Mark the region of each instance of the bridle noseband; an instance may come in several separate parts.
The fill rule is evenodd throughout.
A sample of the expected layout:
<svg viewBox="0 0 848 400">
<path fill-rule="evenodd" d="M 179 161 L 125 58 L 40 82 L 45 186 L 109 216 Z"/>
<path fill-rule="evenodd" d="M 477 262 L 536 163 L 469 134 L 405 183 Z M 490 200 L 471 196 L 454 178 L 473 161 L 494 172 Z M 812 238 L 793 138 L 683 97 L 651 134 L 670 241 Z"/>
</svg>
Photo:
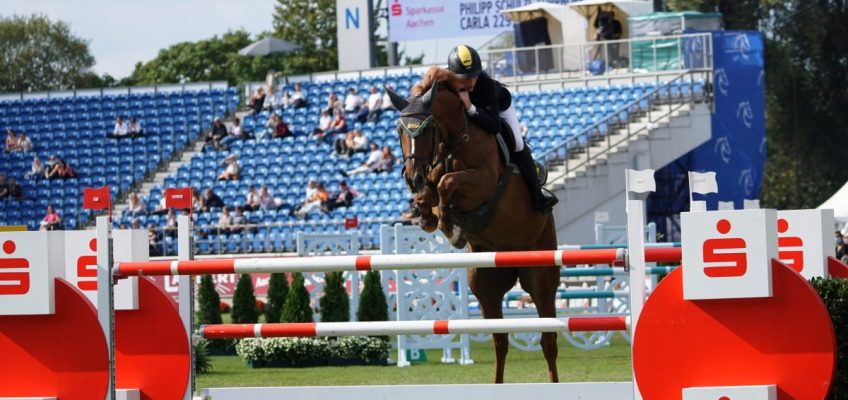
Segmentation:
<svg viewBox="0 0 848 400">
<path fill-rule="evenodd" d="M 456 134 L 448 134 L 448 143 L 438 143 L 438 135 L 435 133 L 440 131 L 439 125 L 433 114 L 420 112 L 401 114 L 397 124 L 400 133 L 409 137 L 411 145 L 410 154 L 403 157 L 404 163 L 408 160 L 418 160 L 423 162 L 425 176 L 430 174 L 438 165 L 444 162 L 446 174 L 453 171 L 453 165 L 452 160 L 455 153 L 466 143 L 470 141 L 469 126 L 468 119 L 463 109 L 461 113 L 464 121 L 464 129 Z M 415 155 L 415 139 L 423 134 L 430 134 L 432 138 L 432 149 L 430 157 L 426 158 Z M 414 188 L 407 181 L 410 190 L 414 192 Z M 412 122 L 404 122 L 404 118 L 412 119 Z M 426 130 L 432 124 L 432 130 Z"/>
</svg>

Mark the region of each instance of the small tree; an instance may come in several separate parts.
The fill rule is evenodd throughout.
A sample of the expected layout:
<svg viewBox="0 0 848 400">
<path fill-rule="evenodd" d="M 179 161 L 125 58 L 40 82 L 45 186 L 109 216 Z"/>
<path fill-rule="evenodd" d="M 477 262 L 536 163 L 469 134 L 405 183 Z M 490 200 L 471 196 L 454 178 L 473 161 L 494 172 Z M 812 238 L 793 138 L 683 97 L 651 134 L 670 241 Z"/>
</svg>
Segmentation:
<svg viewBox="0 0 848 400">
<path fill-rule="evenodd" d="M 366 275 L 363 289 L 359 301 L 357 316 L 358 321 L 388 321 L 388 308 L 386 298 L 382 286 L 379 271 L 369 271 Z"/>
<path fill-rule="evenodd" d="M 311 307 L 309 294 L 305 287 L 303 274 L 299 273 L 294 274 L 290 289 L 287 294 L 281 318 L 282 322 L 313 322 L 313 315 Z"/>
<path fill-rule="evenodd" d="M 251 276 L 248 274 L 242 274 L 239 279 L 233 296 L 232 323 L 256 323 L 258 319 L 257 305 Z"/>
<path fill-rule="evenodd" d="M 285 273 L 271 273 L 267 298 L 267 303 L 265 306 L 265 312 L 266 322 L 271 323 L 276 323 L 280 322 L 282 312 L 289 289 L 288 278 Z"/>
<path fill-rule="evenodd" d="M 196 316 L 198 324 L 222 324 L 222 319 L 220 305 L 220 296 L 215 289 L 215 285 L 211 275 L 205 275 L 201 278 L 198 290 L 198 310 Z"/>
<path fill-rule="evenodd" d="M 344 281 L 343 272 L 330 272 L 325 274 L 325 281 L 324 294 L 320 300 L 321 318 L 321 322 L 346 322 L 350 320 L 349 299 L 344 286 Z"/>
</svg>

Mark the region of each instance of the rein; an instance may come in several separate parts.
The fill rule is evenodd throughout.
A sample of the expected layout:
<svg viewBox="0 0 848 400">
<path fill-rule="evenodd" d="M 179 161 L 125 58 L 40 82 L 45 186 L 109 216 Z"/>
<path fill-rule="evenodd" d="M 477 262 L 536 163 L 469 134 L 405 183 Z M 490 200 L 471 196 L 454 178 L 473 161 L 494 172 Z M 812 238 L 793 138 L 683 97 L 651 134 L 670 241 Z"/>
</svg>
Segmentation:
<svg viewBox="0 0 848 400">
<path fill-rule="evenodd" d="M 404 155 L 404 161 L 409 160 L 417 160 L 421 161 L 425 164 L 424 171 L 426 176 L 428 174 L 440 164 L 444 162 L 446 172 L 449 173 L 453 171 L 452 161 L 455 153 L 459 151 L 462 146 L 470 141 L 469 126 L 468 119 L 464 111 L 463 113 L 464 129 L 458 133 L 448 135 L 449 143 L 438 143 L 438 135 L 434 132 L 430 132 L 432 137 L 432 152 L 429 158 L 420 157 L 415 155 L 415 138 L 421 135 L 431 123 L 435 131 L 440 131 L 440 127 L 433 114 L 418 113 L 403 115 L 405 117 L 424 117 L 421 122 L 404 123 L 402 118 L 398 120 L 397 125 L 402 133 L 410 138 L 411 147 L 409 155 Z"/>
</svg>

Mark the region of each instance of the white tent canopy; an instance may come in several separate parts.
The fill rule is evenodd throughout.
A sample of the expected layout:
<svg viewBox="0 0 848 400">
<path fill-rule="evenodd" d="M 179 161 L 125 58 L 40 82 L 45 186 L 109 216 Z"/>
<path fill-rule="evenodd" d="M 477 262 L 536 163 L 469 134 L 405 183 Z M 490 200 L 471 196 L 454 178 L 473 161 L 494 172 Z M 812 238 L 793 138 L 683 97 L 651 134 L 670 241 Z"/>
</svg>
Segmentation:
<svg viewBox="0 0 848 400">
<path fill-rule="evenodd" d="M 503 10 L 501 13 L 515 22 L 521 22 L 542 17 L 546 18 L 548 32 L 552 45 L 566 44 L 571 45 L 578 45 L 586 42 L 587 19 L 566 5 L 538 2 L 521 7 Z M 576 52 L 562 52 L 561 65 L 555 65 L 559 69 L 580 69 L 580 55 Z M 560 62 L 560 57 L 554 57 L 556 63 Z"/>
<path fill-rule="evenodd" d="M 833 209 L 835 219 L 839 221 L 848 222 L 848 182 L 843 187 L 838 190 L 832 197 L 816 208 L 820 209 Z"/>
</svg>

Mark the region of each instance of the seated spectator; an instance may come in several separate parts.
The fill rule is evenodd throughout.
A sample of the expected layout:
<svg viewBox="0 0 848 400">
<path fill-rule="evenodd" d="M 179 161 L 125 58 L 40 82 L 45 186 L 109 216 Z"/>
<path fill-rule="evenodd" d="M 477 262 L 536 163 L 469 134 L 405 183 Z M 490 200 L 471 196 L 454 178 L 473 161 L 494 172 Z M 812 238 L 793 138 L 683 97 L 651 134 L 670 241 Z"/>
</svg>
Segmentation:
<svg viewBox="0 0 848 400">
<path fill-rule="evenodd" d="M 272 139 L 277 138 L 286 138 L 284 137 L 292 136 L 290 130 L 289 132 L 288 126 L 279 115 L 273 113 L 274 119 L 273 132 L 271 136 Z"/>
<path fill-rule="evenodd" d="M 280 102 L 278 100 L 276 94 L 273 90 L 269 90 L 264 102 L 263 106 L 263 110 L 271 111 L 272 112 L 280 106 Z"/>
<path fill-rule="evenodd" d="M 134 230 L 141 230 L 142 228 L 140 220 L 141 219 L 135 218 L 131 221 L 131 229 Z"/>
<path fill-rule="evenodd" d="M 308 179 L 307 186 L 305 192 L 304 200 L 302 202 L 298 202 L 290 211 L 289 214 L 293 215 L 299 211 L 313 196 L 316 191 L 318 186 L 318 182 L 313 179 Z"/>
<path fill-rule="evenodd" d="M 171 237 L 177 237 L 177 232 L 178 224 L 176 212 L 172 209 L 168 209 L 167 214 L 165 228 L 165 235 Z"/>
<path fill-rule="evenodd" d="M 376 121 L 382 113 L 382 96 L 378 91 L 376 85 L 372 85 L 370 89 L 370 94 L 367 101 L 360 109 L 357 113 L 356 118 L 357 122 Z"/>
<path fill-rule="evenodd" d="M 25 174 L 25 178 L 30 179 L 37 180 L 40 176 L 44 174 L 45 167 L 37 156 L 33 158 L 33 159 L 30 171 Z"/>
<path fill-rule="evenodd" d="M 131 192 L 128 197 L 128 210 L 131 216 L 135 217 L 147 214 L 146 205 L 142 199 L 138 196 L 136 192 Z"/>
<path fill-rule="evenodd" d="M 159 241 L 159 238 L 156 232 L 154 224 L 148 224 L 147 230 L 149 242 L 149 256 L 154 257 L 162 256 L 163 254 L 161 250 L 157 245 Z"/>
<path fill-rule="evenodd" d="M 45 178 L 48 179 L 71 178 L 75 177 L 75 173 L 70 165 L 69 166 L 63 158 L 54 164 L 52 168 L 45 168 Z M 51 160 L 52 158 L 55 156 L 51 156 Z"/>
<path fill-rule="evenodd" d="M 40 231 L 50 231 L 57 230 L 61 229 L 61 219 L 59 213 L 54 209 L 52 205 L 47 205 L 47 213 L 40 223 Z"/>
<path fill-rule="evenodd" d="M 206 151 L 208 147 L 212 147 L 217 150 L 220 150 L 224 148 L 220 142 L 228 135 L 227 128 L 223 121 L 220 117 L 216 117 L 213 121 L 213 123 L 210 134 L 206 138 L 206 144 L 203 148 L 203 151 Z"/>
<path fill-rule="evenodd" d="M 200 210 L 202 212 L 210 212 L 216 209 L 222 209 L 225 205 L 222 199 L 215 193 L 214 193 L 213 189 L 209 188 L 204 193 L 202 203 L 203 205 Z"/>
<path fill-rule="evenodd" d="M 24 152 L 28 152 L 33 150 L 33 144 L 29 136 L 25 134 L 27 133 L 21 132 L 18 137 L 17 144 L 17 151 Z"/>
<path fill-rule="evenodd" d="M 241 126 L 239 117 L 233 120 L 233 125 L 230 130 L 229 134 L 220 140 L 220 146 L 224 149 L 229 150 L 232 143 L 238 140 L 242 140 L 246 139 L 243 127 Z"/>
<path fill-rule="evenodd" d="M 164 215 L 169 213 L 169 210 L 166 205 L 166 197 L 163 195 L 160 200 L 157 206 L 156 207 L 150 214 L 155 215 Z"/>
<path fill-rule="evenodd" d="M 347 133 L 347 125 L 346 121 L 342 112 L 337 109 L 334 113 L 334 117 L 329 129 L 325 130 L 322 135 L 315 135 L 316 140 L 323 141 L 328 143 L 332 143 L 334 141 L 336 134 L 343 133 Z"/>
<path fill-rule="evenodd" d="M 198 189 L 192 189 L 192 209 L 196 212 L 202 212 L 205 205 L 205 199 L 200 193 Z M 189 210 L 184 210 L 186 215 L 190 214 Z"/>
<path fill-rule="evenodd" d="M 226 234 L 231 232 L 232 218 L 230 214 L 230 210 L 228 206 L 224 205 L 220 214 L 217 226 L 218 234 Z"/>
<path fill-rule="evenodd" d="M 245 202 L 244 209 L 250 211 L 257 211 L 262 205 L 261 199 L 256 191 L 255 187 L 249 184 Z"/>
<path fill-rule="evenodd" d="M 239 233 L 243 232 L 248 222 L 244 214 L 244 208 L 237 205 L 235 214 L 231 220 L 231 224 L 230 233 Z"/>
<path fill-rule="evenodd" d="M 107 138 L 114 138 L 118 139 L 123 138 L 130 137 L 129 128 L 121 115 L 116 118 L 115 126 L 111 134 L 107 134 Z"/>
<path fill-rule="evenodd" d="M 326 210 L 331 211 L 338 208 L 347 207 L 352 206 L 354 198 L 361 194 L 347 185 L 346 181 L 343 180 L 338 182 L 339 188 L 338 192 L 331 195 L 329 200 L 326 205 Z"/>
<path fill-rule="evenodd" d="M 307 106 L 307 102 L 305 94 L 302 92 L 301 83 L 297 81 L 294 85 L 294 89 L 292 93 L 286 93 L 283 100 L 286 107 L 302 108 Z"/>
<path fill-rule="evenodd" d="M 396 165 L 400 164 L 401 160 L 398 159 L 393 153 L 390 146 L 385 145 L 382 150 L 381 156 L 375 168 L 375 172 L 390 172 L 394 167 Z"/>
<path fill-rule="evenodd" d="M 322 111 L 326 111 L 327 115 L 331 115 L 337 109 L 342 108 L 342 105 L 338 98 L 338 96 L 334 93 L 329 93 L 327 100 L 327 105 Z"/>
<path fill-rule="evenodd" d="M 264 87 L 259 87 L 251 96 L 248 102 L 249 115 L 255 114 L 261 112 L 264 106 L 266 96 Z"/>
<path fill-rule="evenodd" d="M 50 171 L 57 165 L 59 161 L 56 155 L 55 154 L 50 156 L 48 160 L 44 169 L 45 175 Z"/>
<path fill-rule="evenodd" d="M 236 180 L 240 179 L 241 167 L 238 162 L 235 154 L 231 154 L 222 161 L 221 165 L 226 167 L 224 171 L 218 176 L 217 180 Z"/>
<path fill-rule="evenodd" d="M 267 185 L 262 185 L 259 193 L 259 197 L 261 204 L 261 208 L 266 211 L 275 210 L 279 207 L 277 200 L 273 197 L 268 188 Z"/>
<path fill-rule="evenodd" d="M 128 131 L 131 138 L 139 137 L 143 135 L 143 130 L 140 122 L 135 116 L 131 116 L 128 126 Z"/>
<path fill-rule="evenodd" d="M 357 128 L 347 134 L 344 139 L 336 139 L 334 144 L 335 154 L 347 159 L 354 153 L 359 152 L 368 152 L 368 138 L 363 134 L 361 130 Z"/>
<path fill-rule="evenodd" d="M 319 123 L 318 127 L 314 128 L 312 132 L 308 136 L 308 138 L 314 138 L 319 141 L 323 139 L 324 134 L 330 129 L 333 122 L 333 118 L 328 110 L 322 110 L 319 119 Z"/>
<path fill-rule="evenodd" d="M 10 196 L 10 190 L 9 185 L 6 181 L 6 177 L 1 172 L 0 174 L 0 199 L 2 199 L 6 198 Z"/>
<path fill-rule="evenodd" d="M 7 135 L 5 149 L 8 152 L 16 151 L 17 149 L 18 144 L 18 140 L 13 130 L 11 129 L 7 129 Z"/>
<path fill-rule="evenodd" d="M 356 93 L 355 89 L 351 87 L 348 89 L 348 93 L 345 99 L 344 104 L 344 112 L 348 114 L 354 113 L 358 113 L 364 102 L 363 98 Z"/>
<path fill-rule="evenodd" d="M 384 90 L 384 93 L 383 93 L 381 105 L 382 105 L 382 110 L 386 111 L 384 110 L 394 109 L 393 103 L 391 102 L 391 98 L 389 97 L 388 92 L 390 90 L 393 90 L 393 85 L 389 84 L 385 86 L 388 90 Z"/>
<path fill-rule="evenodd" d="M 14 199 L 19 200 L 23 200 L 24 197 L 22 192 L 22 188 L 17 182 L 15 178 L 10 177 L 8 185 L 8 197 Z"/>
<path fill-rule="evenodd" d="M 377 167 L 378 163 L 382 157 L 383 153 L 377 144 L 371 143 L 369 146 L 371 151 L 367 160 L 358 167 L 354 169 L 347 171 L 342 170 L 338 171 L 344 176 L 349 176 L 349 175 L 366 173 L 374 171 Z"/>
<path fill-rule="evenodd" d="M 303 218 L 314 210 L 319 210 L 323 208 L 329 199 L 329 195 L 323 183 L 318 183 L 315 191 L 311 197 L 309 197 L 305 203 L 295 214 L 298 218 Z"/>
</svg>

